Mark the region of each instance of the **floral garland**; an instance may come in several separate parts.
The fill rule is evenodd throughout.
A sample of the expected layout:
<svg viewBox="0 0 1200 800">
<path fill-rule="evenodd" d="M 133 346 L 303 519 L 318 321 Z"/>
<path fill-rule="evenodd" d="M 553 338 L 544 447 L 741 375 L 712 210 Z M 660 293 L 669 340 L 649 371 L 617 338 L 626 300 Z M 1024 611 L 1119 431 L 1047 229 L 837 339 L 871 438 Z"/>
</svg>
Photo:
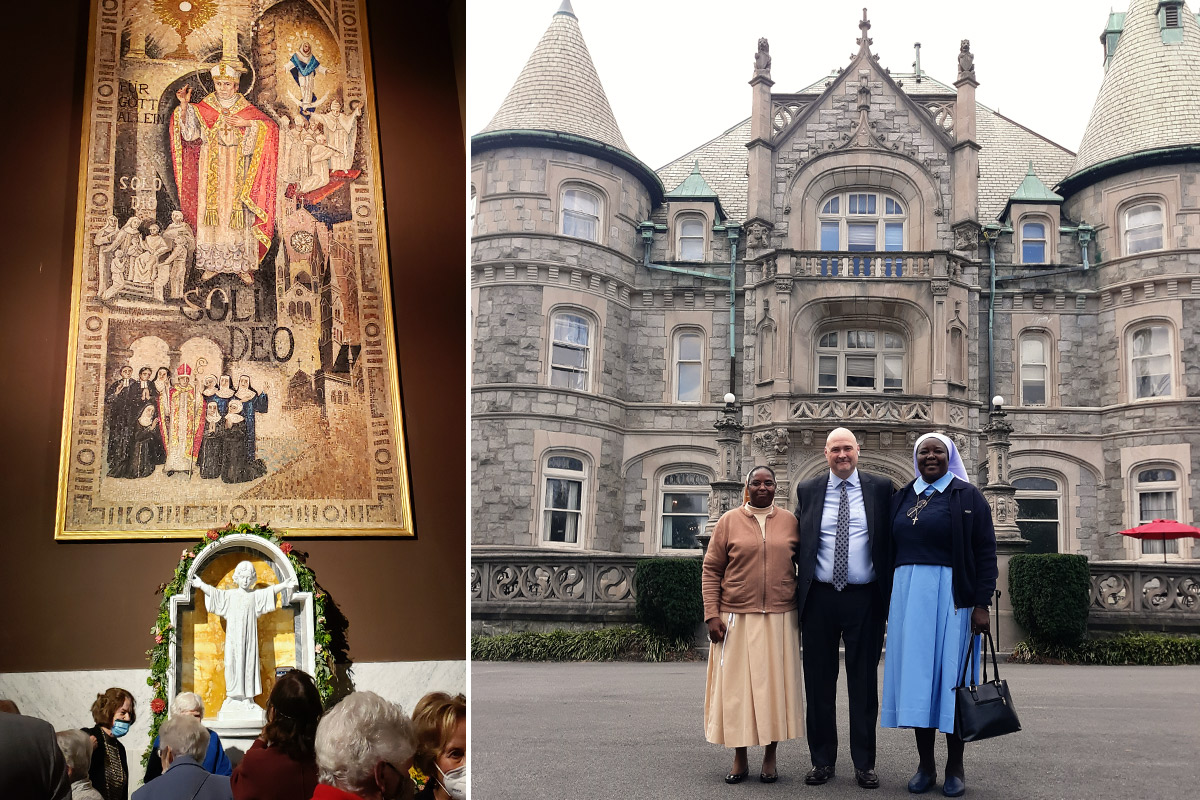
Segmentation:
<svg viewBox="0 0 1200 800">
<path fill-rule="evenodd" d="M 183 590 L 192 561 L 204 548 L 230 534 L 249 534 L 259 536 L 277 545 L 289 560 L 297 576 L 300 591 L 313 593 L 315 622 L 315 672 L 313 676 L 323 704 L 328 703 L 334 692 L 332 637 L 326 622 L 326 607 L 330 598 L 317 584 L 313 571 L 304 563 L 307 555 L 294 549 L 292 544 L 283 541 L 278 533 L 267 526 L 246 524 L 235 525 L 231 524 L 222 529 L 208 530 L 194 546 L 183 550 L 171 581 L 158 587 L 157 592 L 163 595 L 155 625 L 150 632 L 155 644 L 147 651 L 152 672 L 146 683 L 155 691 L 150 707 L 153 717 L 149 734 L 150 742 L 142 758 L 143 767 L 148 763 L 160 726 L 166 721 L 169 701 L 167 697 L 167 672 L 170 661 L 170 652 L 176 633 L 171 623 L 169 599 Z"/>
</svg>

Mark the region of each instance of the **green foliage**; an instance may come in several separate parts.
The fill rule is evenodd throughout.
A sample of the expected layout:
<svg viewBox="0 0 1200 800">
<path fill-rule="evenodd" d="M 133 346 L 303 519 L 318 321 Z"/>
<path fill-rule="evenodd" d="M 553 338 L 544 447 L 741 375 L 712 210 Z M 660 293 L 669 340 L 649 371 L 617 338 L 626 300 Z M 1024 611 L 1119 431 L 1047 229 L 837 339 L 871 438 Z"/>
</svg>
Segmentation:
<svg viewBox="0 0 1200 800">
<path fill-rule="evenodd" d="M 618 660 L 656 662 L 679 660 L 688 656 L 691 651 L 691 637 L 681 640 L 672 640 L 641 626 L 579 631 L 558 630 L 546 633 L 531 632 L 490 636 L 473 635 L 471 639 L 471 657 L 473 661 L 611 661 Z"/>
<path fill-rule="evenodd" d="M 151 711 L 152 715 L 148 746 L 142 757 L 142 766 L 146 765 L 153 750 L 153 743 L 163 722 L 167 720 L 167 711 L 171 698 L 167 698 L 167 672 L 170 661 L 170 649 L 174 644 L 176 633 L 170 622 L 169 598 L 181 592 L 187 580 L 187 575 L 194 559 L 209 545 L 232 533 L 251 534 L 267 539 L 281 548 L 289 560 L 297 576 L 300 592 L 312 592 L 315 624 L 316 673 L 313 677 L 324 703 L 328 703 L 334 692 L 334 665 L 339 655 L 344 658 L 347 648 L 345 642 L 345 619 L 317 583 L 313 571 L 304 563 L 308 555 L 294 550 L 291 544 L 284 543 L 277 532 L 267 526 L 231 523 L 224 528 L 207 531 L 198 542 L 183 550 L 170 581 L 159 586 L 157 591 L 162 597 L 155 625 L 150 632 L 155 641 L 147 652 L 151 673 L 146 683 L 154 689 Z M 327 616 L 335 621 L 333 626 L 327 624 Z"/>
<path fill-rule="evenodd" d="M 1086 639 L 1071 645 L 1045 644 L 1029 641 L 1017 643 L 1009 660 L 1021 663 L 1062 663 L 1096 665 L 1169 665 L 1200 664 L 1200 638 L 1178 636 L 1156 633 L 1130 632 L 1111 638 Z"/>
<path fill-rule="evenodd" d="M 701 559 L 664 557 L 642 560 L 637 563 L 635 576 L 636 612 L 639 622 L 668 639 L 689 639 L 694 636 L 696 626 L 703 621 L 703 602 L 701 594 Z"/>
<path fill-rule="evenodd" d="M 1029 632 L 1032 641 L 1052 645 L 1069 646 L 1081 641 L 1085 637 L 1090 596 L 1090 580 L 1087 559 L 1084 555 L 1060 554 L 1020 554 L 1012 557 L 1009 563 L 1009 588 L 1015 621 Z"/>
</svg>

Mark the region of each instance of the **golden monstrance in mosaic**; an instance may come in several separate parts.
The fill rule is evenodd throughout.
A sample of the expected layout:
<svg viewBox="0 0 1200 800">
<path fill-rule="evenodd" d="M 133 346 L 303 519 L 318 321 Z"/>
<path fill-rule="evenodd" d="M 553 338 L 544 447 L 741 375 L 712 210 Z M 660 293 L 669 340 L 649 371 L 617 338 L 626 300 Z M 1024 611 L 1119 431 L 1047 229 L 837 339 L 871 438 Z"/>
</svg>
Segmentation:
<svg viewBox="0 0 1200 800">
<path fill-rule="evenodd" d="M 91 12 L 68 367 L 56 538 L 183 538 L 231 522 L 269 524 L 295 535 L 412 535 L 412 526 L 391 305 L 379 156 L 365 10 L 360 0 L 95 0 Z"/>
</svg>

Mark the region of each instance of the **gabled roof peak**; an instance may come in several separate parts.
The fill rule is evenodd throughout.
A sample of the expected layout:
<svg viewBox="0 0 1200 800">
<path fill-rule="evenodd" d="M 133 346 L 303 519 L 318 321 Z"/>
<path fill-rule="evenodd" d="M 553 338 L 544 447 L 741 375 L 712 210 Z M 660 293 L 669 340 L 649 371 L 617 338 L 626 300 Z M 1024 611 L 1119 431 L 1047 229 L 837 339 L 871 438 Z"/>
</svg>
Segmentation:
<svg viewBox="0 0 1200 800">
<path fill-rule="evenodd" d="M 1009 203 L 1062 203 L 1064 198 L 1050 190 L 1038 177 L 1034 171 L 1033 163 L 1031 159 L 1026 175 L 1017 189 L 1009 198 Z"/>
<path fill-rule="evenodd" d="M 699 159 L 695 159 L 691 173 L 678 185 L 664 196 L 667 200 L 686 201 L 707 201 L 716 203 L 722 217 L 724 217 L 724 211 L 720 206 L 720 202 L 718 194 L 709 184 L 701 173 Z"/>
</svg>

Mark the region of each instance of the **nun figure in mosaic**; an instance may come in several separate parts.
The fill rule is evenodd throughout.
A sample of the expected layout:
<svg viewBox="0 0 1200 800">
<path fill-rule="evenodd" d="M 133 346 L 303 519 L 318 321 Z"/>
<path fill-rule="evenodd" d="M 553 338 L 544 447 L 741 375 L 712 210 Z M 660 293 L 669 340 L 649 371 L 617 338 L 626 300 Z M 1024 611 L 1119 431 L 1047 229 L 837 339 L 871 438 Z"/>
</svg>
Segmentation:
<svg viewBox="0 0 1200 800">
<path fill-rule="evenodd" d="M 197 576 L 192 579 L 192 586 L 204 593 L 206 610 L 225 619 L 226 631 L 224 650 L 225 682 L 225 700 L 219 713 L 225 718 L 252 717 L 261 718 L 262 710 L 254 701 L 255 696 L 262 693 L 259 658 L 257 618 L 276 609 L 275 594 L 296 589 L 297 581 L 291 580 L 254 590 L 257 577 L 254 565 L 248 561 L 242 561 L 234 570 L 233 579 L 238 589 L 219 589 L 206 584 Z"/>
</svg>

